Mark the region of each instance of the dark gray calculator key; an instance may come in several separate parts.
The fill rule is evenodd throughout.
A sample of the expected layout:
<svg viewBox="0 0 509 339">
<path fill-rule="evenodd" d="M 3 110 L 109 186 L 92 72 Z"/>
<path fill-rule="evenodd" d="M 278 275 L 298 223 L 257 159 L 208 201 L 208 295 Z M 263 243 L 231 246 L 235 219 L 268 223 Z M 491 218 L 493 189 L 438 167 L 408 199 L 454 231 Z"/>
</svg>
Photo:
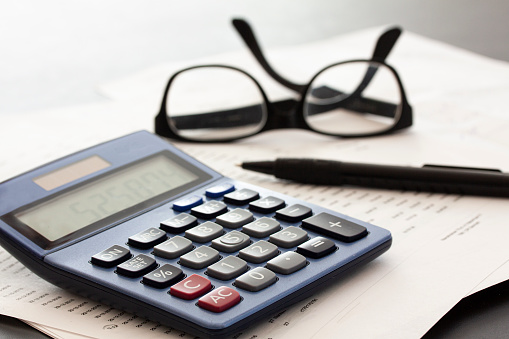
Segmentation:
<svg viewBox="0 0 509 339">
<path fill-rule="evenodd" d="M 277 281 L 277 278 L 274 272 L 262 267 L 258 267 L 245 273 L 241 276 L 235 280 L 235 286 L 242 289 L 253 292 L 259 291 L 271 285 Z"/>
<path fill-rule="evenodd" d="M 327 213 L 320 213 L 320 214 L 313 216 L 302 221 L 302 227 L 344 242 L 352 242 L 365 237 L 368 233 L 365 227 L 355 223 Z"/>
<path fill-rule="evenodd" d="M 150 248 L 162 242 L 167 239 L 166 232 L 160 229 L 156 228 L 150 228 L 128 238 L 128 244 L 141 249 L 145 249 Z"/>
<path fill-rule="evenodd" d="M 329 239 L 322 237 L 315 237 L 302 244 L 297 247 L 297 253 L 304 255 L 304 256 L 316 259 L 323 257 L 335 251 L 336 249 L 335 243 Z"/>
<path fill-rule="evenodd" d="M 238 208 L 221 215 L 216 218 L 215 222 L 225 227 L 232 229 L 238 228 L 254 220 L 253 214 L 247 210 Z"/>
<path fill-rule="evenodd" d="M 201 269 L 206 267 L 214 263 L 219 260 L 220 256 L 218 251 L 210 247 L 206 246 L 202 246 L 197 248 L 190 252 L 180 257 L 180 264 L 187 267 L 195 269 Z"/>
<path fill-rule="evenodd" d="M 155 270 L 147 274 L 143 278 L 143 283 L 150 286 L 157 288 L 165 288 L 178 282 L 184 275 L 181 269 L 169 264 L 166 264 L 161 266 Z"/>
<path fill-rule="evenodd" d="M 156 246 L 154 248 L 153 254 L 157 256 L 162 257 L 168 259 L 173 259 L 179 257 L 184 254 L 192 250 L 194 246 L 190 240 L 180 236 L 175 236 Z"/>
<path fill-rule="evenodd" d="M 91 257 L 91 263 L 103 267 L 110 268 L 116 266 L 121 263 L 125 261 L 131 257 L 131 254 L 129 250 L 119 245 L 115 245 L 103 251 L 98 253 Z"/>
<path fill-rule="evenodd" d="M 230 253 L 236 252 L 250 244 L 250 240 L 249 236 L 243 233 L 236 231 L 232 231 L 220 237 L 212 240 L 211 246 L 216 249 L 223 252 Z"/>
<path fill-rule="evenodd" d="M 301 269 L 306 266 L 307 262 L 306 258 L 302 255 L 295 252 L 290 251 L 282 254 L 268 261 L 266 267 L 272 271 L 278 273 L 286 275 L 293 273 Z"/>
<path fill-rule="evenodd" d="M 161 229 L 167 232 L 174 233 L 174 234 L 184 232 L 184 231 L 197 225 L 198 224 L 197 217 L 193 216 L 186 213 L 182 213 L 163 221 L 159 224 Z"/>
<path fill-rule="evenodd" d="M 223 198 L 224 201 L 231 204 L 238 205 L 245 205 L 252 201 L 257 200 L 259 197 L 259 193 L 255 191 L 248 189 L 241 189 L 230 193 L 226 194 Z"/>
<path fill-rule="evenodd" d="M 129 277 L 139 277 L 149 272 L 155 268 L 157 264 L 154 258 L 148 256 L 143 254 L 139 254 L 133 258 L 117 266 L 116 273 Z"/>
<path fill-rule="evenodd" d="M 263 238 L 268 236 L 271 234 L 276 232 L 281 229 L 280 224 L 277 220 L 267 217 L 263 217 L 246 225 L 242 227 L 242 232 L 247 234 L 253 237 L 259 238 Z"/>
<path fill-rule="evenodd" d="M 206 273 L 210 276 L 222 280 L 229 280 L 234 278 L 240 275 L 246 271 L 248 267 L 246 261 L 243 260 L 235 256 L 229 256 L 222 259 L 218 262 L 213 264 L 208 267 Z"/>
<path fill-rule="evenodd" d="M 299 204 L 295 204 L 282 209 L 276 211 L 275 217 L 282 220 L 290 222 L 297 222 L 302 220 L 312 215 L 312 210 L 308 207 Z"/>
<path fill-rule="evenodd" d="M 285 205 L 285 201 L 275 197 L 269 196 L 258 200 L 254 201 L 249 204 L 249 209 L 253 210 L 253 211 L 267 214 L 272 213 L 279 209 L 283 208 Z"/>
<path fill-rule="evenodd" d="M 289 226 L 291 227 L 287 227 L 280 231 L 269 236 L 269 241 L 278 246 L 285 248 L 289 248 L 294 247 L 302 243 L 308 239 L 308 235 L 307 232 L 300 228 L 293 226 Z"/>
<path fill-rule="evenodd" d="M 204 223 L 194 227 L 190 229 L 185 232 L 185 237 L 193 241 L 201 243 L 205 243 L 210 241 L 222 235 L 223 233 L 223 227 L 213 222 L 208 221 Z"/>
<path fill-rule="evenodd" d="M 254 263 L 261 263 L 265 261 L 269 260 L 276 256 L 279 252 L 277 246 L 266 241 L 261 240 L 239 251 L 239 257 L 249 262 Z"/>
<path fill-rule="evenodd" d="M 191 210 L 191 214 L 199 218 L 208 220 L 215 218 L 223 213 L 227 212 L 227 206 L 223 203 L 219 201 L 209 201 L 203 204 L 192 208 Z"/>
</svg>

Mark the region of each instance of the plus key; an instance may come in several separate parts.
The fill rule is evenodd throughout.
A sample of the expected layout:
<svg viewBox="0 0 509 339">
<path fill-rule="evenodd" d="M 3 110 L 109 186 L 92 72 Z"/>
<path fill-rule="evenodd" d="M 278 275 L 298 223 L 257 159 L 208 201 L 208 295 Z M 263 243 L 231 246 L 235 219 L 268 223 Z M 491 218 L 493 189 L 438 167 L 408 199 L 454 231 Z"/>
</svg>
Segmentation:
<svg viewBox="0 0 509 339">
<path fill-rule="evenodd" d="M 320 214 L 313 216 L 302 221 L 302 227 L 344 242 L 350 243 L 365 237 L 368 233 L 365 227 L 351 221 L 326 213 L 320 213 Z"/>
</svg>

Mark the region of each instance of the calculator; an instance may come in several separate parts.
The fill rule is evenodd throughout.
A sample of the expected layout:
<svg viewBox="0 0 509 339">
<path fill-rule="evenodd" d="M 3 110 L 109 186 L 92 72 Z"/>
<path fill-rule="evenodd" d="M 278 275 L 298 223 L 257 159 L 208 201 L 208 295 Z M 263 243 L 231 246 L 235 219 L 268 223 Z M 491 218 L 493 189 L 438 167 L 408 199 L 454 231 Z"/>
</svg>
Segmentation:
<svg viewBox="0 0 509 339">
<path fill-rule="evenodd" d="M 0 244 L 21 262 L 41 277 L 58 286 L 146 318 L 201 337 L 225 337 L 239 333 L 249 326 L 323 289 L 353 268 L 370 261 L 389 249 L 392 239 L 389 231 L 331 210 L 260 187 L 227 178 L 187 155 L 166 141 L 146 131 L 140 131 L 81 151 L 44 165 L 0 184 Z"/>
</svg>

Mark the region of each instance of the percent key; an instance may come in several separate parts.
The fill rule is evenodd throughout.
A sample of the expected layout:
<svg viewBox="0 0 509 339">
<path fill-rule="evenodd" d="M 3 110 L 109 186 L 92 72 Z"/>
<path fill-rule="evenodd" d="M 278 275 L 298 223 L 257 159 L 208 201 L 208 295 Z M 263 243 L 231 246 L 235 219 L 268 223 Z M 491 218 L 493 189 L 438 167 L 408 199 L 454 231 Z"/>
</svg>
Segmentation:
<svg viewBox="0 0 509 339">
<path fill-rule="evenodd" d="M 162 289 L 174 284 L 180 280 L 183 276 L 183 271 L 176 267 L 169 264 L 166 264 L 147 274 L 143 278 L 143 283 L 153 287 Z"/>
</svg>

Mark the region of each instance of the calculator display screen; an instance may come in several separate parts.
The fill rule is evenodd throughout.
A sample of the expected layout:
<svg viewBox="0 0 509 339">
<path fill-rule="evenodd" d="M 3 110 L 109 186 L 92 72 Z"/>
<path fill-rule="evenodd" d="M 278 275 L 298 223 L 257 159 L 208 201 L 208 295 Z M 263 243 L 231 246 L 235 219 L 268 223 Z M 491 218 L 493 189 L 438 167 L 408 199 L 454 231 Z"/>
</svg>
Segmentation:
<svg viewBox="0 0 509 339">
<path fill-rule="evenodd" d="M 200 179 L 200 175 L 191 169 L 183 167 L 165 155 L 161 154 L 130 165 L 108 174 L 41 203 L 19 212 L 13 216 L 51 242 L 105 219 L 120 212 L 143 203 L 168 192 L 175 192 L 181 187 Z"/>
</svg>

